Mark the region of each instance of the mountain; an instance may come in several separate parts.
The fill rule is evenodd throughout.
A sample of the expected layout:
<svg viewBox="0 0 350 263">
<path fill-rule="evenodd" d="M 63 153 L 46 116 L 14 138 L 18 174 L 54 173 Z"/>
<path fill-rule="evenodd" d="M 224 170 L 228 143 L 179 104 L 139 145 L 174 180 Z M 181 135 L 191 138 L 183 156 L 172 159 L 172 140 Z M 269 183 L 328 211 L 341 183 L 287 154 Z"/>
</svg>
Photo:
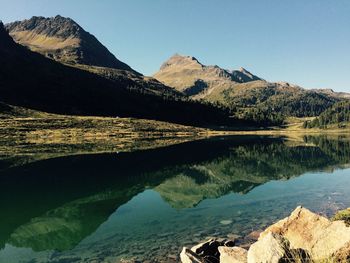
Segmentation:
<svg viewBox="0 0 350 263">
<path fill-rule="evenodd" d="M 7 104 L 53 113 L 77 115 L 133 117 L 160 120 L 184 124 L 201 125 L 239 125 L 244 124 L 228 117 L 227 111 L 199 102 L 192 101 L 182 97 L 173 95 L 175 93 L 156 95 L 146 91 L 150 88 L 158 89 L 142 79 L 136 80 L 125 75 L 111 79 L 57 62 L 14 42 L 4 27 L 0 24 L 0 83 L 1 101 Z"/>
<path fill-rule="evenodd" d="M 296 116 L 300 117 L 309 116 L 316 116 L 337 102 L 345 98 L 348 94 L 334 92 L 331 90 L 307 90 L 295 85 L 285 82 L 272 83 L 264 80 L 243 69 L 231 71 L 223 69 L 217 66 L 205 66 L 193 57 L 187 56 L 175 55 L 162 65 L 160 69 L 154 76 L 159 81 L 180 91 L 195 99 L 203 99 L 210 102 L 216 103 L 220 103 L 236 111 L 236 115 L 241 115 L 252 118 L 265 118 L 270 115 L 278 113 L 287 116 Z"/>
<path fill-rule="evenodd" d="M 183 56 L 176 54 L 163 64 L 158 72 L 154 76 L 155 78 L 169 86 L 173 87 L 178 90 L 183 92 L 188 95 L 197 98 L 204 98 L 209 96 L 214 90 L 227 88 L 234 83 L 243 83 L 251 81 L 260 80 L 260 78 L 252 74 L 243 68 L 231 71 L 223 69 L 217 66 L 206 66 L 200 63 L 196 58 L 189 56 Z"/>
<path fill-rule="evenodd" d="M 74 20 L 57 15 L 56 17 L 48 18 L 35 16 L 30 19 L 7 24 L 6 27 L 10 34 L 16 42 L 29 47 L 33 51 L 38 52 L 48 57 L 64 63 L 73 64 L 80 64 L 111 68 L 131 71 L 136 72 L 131 67 L 119 60 L 91 34 L 87 32 L 80 26 Z"/>
<path fill-rule="evenodd" d="M 110 80 L 118 82 L 131 80 L 138 83 L 137 89 L 142 91 L 143 93 L 170 96 L 181 96 L 181 93 L 164 85 L 153 78 L 146 77 L 132 69 L 130 66 L 120 61 L 104 46 L 91 34 L 87 32 L 78 24 L 74 20 L 57 15 L 56 17 L 47 18 L 43 17 L 33 17 L 27 20 L 13 22 L 5 25 L 11 36 L 16 42 L 55 61 L 99 75 Z"/>
<path fill-rule="evenodd" d="M 343 101 L 333 105 L 333 106 L 329 108 L 322 113 L 318 117 L 311 121 L 307 121 L 304 123 L 304 127 L 307 128 L 346 128 L 350 127 L 350 101 Z"/>
</svg>

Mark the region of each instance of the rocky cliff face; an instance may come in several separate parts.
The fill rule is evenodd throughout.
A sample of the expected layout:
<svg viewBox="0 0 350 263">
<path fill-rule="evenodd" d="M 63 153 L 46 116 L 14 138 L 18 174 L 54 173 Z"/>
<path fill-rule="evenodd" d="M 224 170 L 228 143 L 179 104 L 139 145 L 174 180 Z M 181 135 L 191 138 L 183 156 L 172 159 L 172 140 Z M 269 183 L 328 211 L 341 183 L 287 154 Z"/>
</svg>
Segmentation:
<svg viewBox="0 0 350 263">
<path fill-rule="evenodd" d="M 133 71 L 128 65 L 119 60 L 91 34 L 87 32 L 72 19 L 63 17 L 59 16 L 49 18 L 41 17 L 33 17 L 27 20 L 13 22 L 6 25 L 7 29 L 16 42 L 29 47 L 32 50 L 38 52 L 58 61 L 70 64 L 80 64 L 104 67 Z"/>
</svg>

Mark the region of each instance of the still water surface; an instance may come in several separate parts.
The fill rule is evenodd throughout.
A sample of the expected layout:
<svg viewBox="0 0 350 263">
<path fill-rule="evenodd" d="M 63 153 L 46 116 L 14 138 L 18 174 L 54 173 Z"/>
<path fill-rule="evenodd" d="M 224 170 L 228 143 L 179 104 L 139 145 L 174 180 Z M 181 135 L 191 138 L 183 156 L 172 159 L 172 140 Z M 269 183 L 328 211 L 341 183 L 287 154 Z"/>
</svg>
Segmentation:
<svg viewBox="0 0 350 263">
<path fill-rule="evenodd" d="M 148 259 L 166 262 L 174 262 L 182 246 L 195 244 L 209 236 L 224 237 L 229 234 L 245 235 L 254 230 L 261 229 L 290 213 L 298 204 L 329 216 L 337 210 L 350 206 L 350 140 L 306 137 L 300 142 L 291 142 L 281 138 L 251 137 L 226 137 L 181 144 L 159 149 L 128 153 L 88 155 L 64 157 L 34 162 L 30 164 L 4 168 L 0 172 L 0 262 L 118 262 L 121 258 Z"/>
</svg>

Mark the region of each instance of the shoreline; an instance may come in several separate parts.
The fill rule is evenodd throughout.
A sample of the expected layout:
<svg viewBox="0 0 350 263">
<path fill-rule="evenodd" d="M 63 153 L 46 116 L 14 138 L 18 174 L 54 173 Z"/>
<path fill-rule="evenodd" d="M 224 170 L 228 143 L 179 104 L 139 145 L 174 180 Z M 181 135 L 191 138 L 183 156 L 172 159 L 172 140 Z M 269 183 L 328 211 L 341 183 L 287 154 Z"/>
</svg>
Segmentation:
<svg viewBox="0 0 350 263">
<path fill-rule="evenodd" d="M 191 247 L 183 247 L 180 256 L 181 263 L 198 263 L 202 262 L 219 263 L 259 263 L 264 262 L 269 263 L 288 262 L 323 263 L 333 263 L 338 262 L 343 263 L 350 262 L 350 208 L 338 211 L 333 217 L 329 219 L 300 206 L 298 206 L 290 215 L 274 223 L 261 231 L 254 231 L 244 238 L 236 235 L 226 238 L 218 238 L 214 237 L 204 241 Z"/>
</svg>

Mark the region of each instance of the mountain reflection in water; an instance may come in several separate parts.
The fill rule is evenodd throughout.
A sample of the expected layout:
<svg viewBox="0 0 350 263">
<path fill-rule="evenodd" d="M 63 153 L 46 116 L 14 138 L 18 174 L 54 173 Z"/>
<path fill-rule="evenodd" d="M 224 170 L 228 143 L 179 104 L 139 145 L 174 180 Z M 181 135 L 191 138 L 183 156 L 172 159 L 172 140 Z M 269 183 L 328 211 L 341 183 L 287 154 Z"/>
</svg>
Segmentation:
<svg viewBox="0 0 350 263">
<path fill-rule="evenodd" d="M 324 137 L 305 137 L 303 142 L 289 142 L 282 138 L 250 137 L 225 137 L 191 142 L 158 149 L 128 153 L 87 155 L 63 157 L 35 162 L 27 165 L 7 169 L 0 171 L 0 192 L 2 216 L 0 218 L 0 247 L 4 248 L 5 244 L 20 248 L 31 248 L 34 252 L 47 251 L 62 252 L 73 249 L 83 240 L 94 233 L 119 207 L 147 189 L 152 189 L 159 194 L 162 199 L 175 210 L 190 209 L 194 208 L 203 200 L 217 198 L 232 193 L 246 194 L 256 187 L 272 180 L 286 180 L 309 172 L 326 171 L 330 172 L 336 168 L 346 168 L 350 161 L 350 142 L 345 139 L 328 139 Z"/>
</svg>

